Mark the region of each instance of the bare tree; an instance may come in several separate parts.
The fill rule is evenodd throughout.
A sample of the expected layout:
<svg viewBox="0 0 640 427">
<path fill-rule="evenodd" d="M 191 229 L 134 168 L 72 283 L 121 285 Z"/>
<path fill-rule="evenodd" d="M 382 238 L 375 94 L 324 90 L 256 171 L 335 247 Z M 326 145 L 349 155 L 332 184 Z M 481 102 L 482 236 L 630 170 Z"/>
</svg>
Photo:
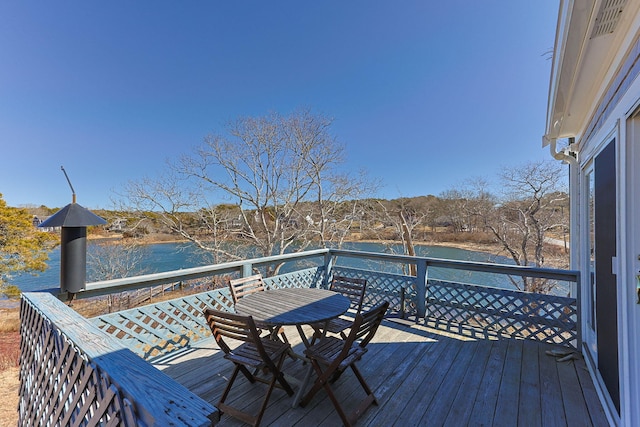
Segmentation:
<svg viewBox="0 0 640 427">
<path fill-rule="evenodd" d="M 361 174 L 356 176 L 343 173 L 337 168 L 343 161 L 344 148 L 329 132 L 332 120 L 324 116 L 313 114 L 308 110 L 299 110 L 288 116 L 273 113 L 263 117 L 243 117 L 229 123 L 224 134 L 209 135 L 195 152 L 184 156 L 158 179 L 129 184 L 127 194 L 137 211 L 153 215 L 174 232 L 215 254 L 216 262 L 241 258 L 251 255 L 268 256 L 294 250 L 302 250 L 313 244 L 324 246 L 334 242 L 341 242 L 349 232 L 353 220 L 346 212 L 357 210 L 357 201 L 376 185 Z M 279 269 L 279 265 L 266 272 L 273 275 Z M 194 224 L 185 224 L 188 219 L 197 223 L 194 232 Z"/>
<path fill-rule="evenodd" d="M 144 245 L 139 244 L 133 240 L 128 239 L 121 242 L 112 242 L 108 241 L 93 243 L 87 247 L 87 264 L 89 272 L 88 276 L 90 281 L 95 281 L 108 280 L 143 274 L 149 272 L 143 263 L 148 256 L 148 247 Z M 107 301 L 108 311 L 112 313 L 115 300 L 122 302 L 122 293 L 116 297 L 113 293 L 107 296 Z"/>
<path fill-rule="evenodd" d="M 468 214 L 466 210 L 466 204 L 468 200 L 469 194 L 459 188 L 455 188 L 444 191 L 440 196 L 438 209 L 439 217 L 435 220 L 453 230 L 453 232 L 461 232 L 465 230 L 469 221 Z"/>
<path fill-rule="evenodd" d="M 556 230 L 564 230 L 567 226 L 568 219 L 563 208 L 568 198 L 563 185 L 564 172 L 559 162 L 541 161 L 504 169 L 500 175 L 501 194 L 497 197 L 492 196 L 482 185 L 468 192 L 468 201 L 463 209 L 480 222 L 484 229 L 491 233 L 510 257 L 517 265 L 543 267 L 545 263 L 546 248 L 549 244 L 550 232 Z M 557 285 L 554 281 L 531 278 L 522 278 L 512 282 L 520 289 L 533 292 L 548 293 Z"/>
<path fill-rule="evenodd" d="M 146 246 L 127 239 L 116 243 L 107 241 L 94 243 L 88 246 L 87 255 L 88 276 L 90 281 L 100 281 L 126 277 L 147 273 L 144 262 L 148 254 L 148 250 Z"/>
<path fill-rule="evenodd" d="M 416 239 L 416 232 L 420 225 L 424 225 L 426 218 L 430 215 L 431 211 L 429 207 L 424 205 L 419 199 L 404 198 L 401 198 L 390 201 L 377 201 L 376 217 L 385 224 L 391 224 L 395 233 L 393 241 L 399 240 L 402 244 L 403 253 L 412 256 L 416 255 L 414 242 Z M 411 264 L 408 273 L 415 276 L 416 274 L 416 266 Z"/>
<path fill-rule="evenodd" d="M 455 232 L 480 231 L 481 226 L 476 218 L 477 214 L 491 209 L 496 202 L 495 197 L 489 190 L 489 183 L 486 178 L 476 177 L 475 178 L 467 179 L 461 184 L 442 193 L 440 200 L 440 205 L 438 210 L 440 221 L 446 223 Z"/>
</svg>

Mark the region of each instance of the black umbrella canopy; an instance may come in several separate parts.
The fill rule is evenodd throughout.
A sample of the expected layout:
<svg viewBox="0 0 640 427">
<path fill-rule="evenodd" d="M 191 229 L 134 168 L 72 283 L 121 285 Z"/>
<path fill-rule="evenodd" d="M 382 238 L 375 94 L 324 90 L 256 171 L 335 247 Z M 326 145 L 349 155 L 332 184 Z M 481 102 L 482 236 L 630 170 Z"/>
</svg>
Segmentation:
<svg viewBox="0 0 640 427">
<path fill-rule="evenodd" d="M 39 225 L 39 227 L 82 227 L 106 224 L 106 220 L 96 215 L 87 209 L 76 203 L 71 203 L 63 208 L 55 214 Z"/>
</svg>

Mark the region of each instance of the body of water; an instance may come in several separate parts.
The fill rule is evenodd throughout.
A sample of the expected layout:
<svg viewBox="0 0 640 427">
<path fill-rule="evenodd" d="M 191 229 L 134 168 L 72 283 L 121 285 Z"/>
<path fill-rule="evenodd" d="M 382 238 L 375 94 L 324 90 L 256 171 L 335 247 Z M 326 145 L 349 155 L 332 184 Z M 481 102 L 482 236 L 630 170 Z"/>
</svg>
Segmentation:
<svg viewBox="0 0 640 427">
<path fill-rule="evenodd" d="M 144 274 L 176 270 L 212 264 L 207 254 L 190 243 L 165 243 L 161 244 L 145 245 L 143 249 L 144 261 L 140 264 L 145 270 L 138 272 L 132 272 L 131 276 L 138 274 Z M 60 252 L 59 248 L 50 253 L 49 267 L 46 271 L 36 276 L 28 274 L 16 276 L 11 279 L 10 283 L 16 285 L 23 291 L 34 291 L 55 288 L 59 288 L 60 268 Z M 428 246 L 418 245 L 415 250 L 418 256 L 459 260 L 483 262 L 494 262 L 512 264 L 509 259 L 485 253 L 440 246 Z M 457 270 L 434 268 L 429 270 L 429 277 L 469 283 L 482 283 L 487 285 L 511 288 L 512 286 L 504 276 L 486 273 L 468 272 Z M 344 245 L 344 249 L 357 250 L 371 252 L 402 253 L 402 245 L 394 245 L 390 246 L 377 243 L 352 242 Z M 381 268 L 380 262 L 375 265 L 368 261 L 348 258 L 338 260 L 338 265 L 360 268 L 371 269 Z M 396 273 L 402 273 L 401 269 L 389 262 L 382 267 L 386 271 Z M 88 282 L 93 280 L 90 265 L 87 272 Z"/>
</svg>

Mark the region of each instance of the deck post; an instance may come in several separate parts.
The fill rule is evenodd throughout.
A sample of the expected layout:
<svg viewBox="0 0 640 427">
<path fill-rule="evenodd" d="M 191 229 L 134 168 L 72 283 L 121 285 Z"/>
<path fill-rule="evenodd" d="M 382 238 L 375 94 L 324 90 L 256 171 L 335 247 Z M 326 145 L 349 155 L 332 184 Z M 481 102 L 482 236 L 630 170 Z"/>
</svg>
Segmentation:
<svg viewBox="0 0 640 427">
<path fill-rule="evenodd" d="M 581 352 L 583 351 L 582 346 L 583 341 L 582 322 L 582 294 L 581 273 L 578 271 L 576 271 L 575 279 L 576 293 L 576 317 L 577 315 L 576 324 L 576 329 L 577 339 L 576 348 Z"/>
<path fill-rule="evenodd" d="M 416 271 L 416 292 L 417 290 L 416 299 L 417 319 L 424 318 L 426 314 L 427 281 L 428 268 L 426 259 L 422 258 L 417 260 Z"/>
<path fill-rule="evenodd" d="M 322 287 L 326 289 L 328 289 L 329 284 L 331 279 L 331 274 L 332 274 L 331 270 L 333 265 L 334 256 L 329 252 L 327 252 L 324 256 L 324 270 Z"/>
<path fill-rule="evenodd" d="M 245 263 L 244 265 L 243 263 L 241 275 L 243 277 L 248 277 L 252 275 L 253 275 L 253 267 L 252 263 Z"/>
</svg>

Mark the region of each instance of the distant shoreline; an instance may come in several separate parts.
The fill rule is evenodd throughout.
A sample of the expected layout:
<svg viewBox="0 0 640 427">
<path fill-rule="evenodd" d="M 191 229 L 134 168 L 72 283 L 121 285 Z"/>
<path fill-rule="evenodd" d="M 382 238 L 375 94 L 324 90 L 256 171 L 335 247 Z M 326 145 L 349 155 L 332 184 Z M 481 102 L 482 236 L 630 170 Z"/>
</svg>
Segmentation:
<svg viewBox="0 0 640 427">
<path fill-rule="evenodd" d="M 445 247 L 484 253 L 493 256 L 503 256 L 512 259 L 502 245 L 496 242 L 492 243 L 487 243 L 452 241 L 416 241 L 413 246 L 430 246 Z M 178 243 L 189 243 L 188 239 L 176 239 L 175 236 L 167 235 L 161 235 L 157 236 L 148 236 L 138 240 L 143 245 Z M 351 243 L 397 244 L 401 245 L 402 241 L 388 240 L 358 239 L 345 241 Z M 558 248 L 562 248 L 566 243 L 561 240 L 548 238 L 547 243 Z M 122 239 L 118 237 L 104 236 L 99 237 L 88 238 L 94 241 L 100 239 L 117 241 Z M 560 265 L 554 265 L 553 260 L 547 259 L 548 263 L 546 268 L 567 268 Z"/>
<path fill-rule="evenodd" d="M 462 242 L 441 241 L 435 242 L 418 241 L 413 244 L 416 246 L 432 246 L 447 247 L 486 253 L 493 255 L 502 255 L 504 251 L 503 247 L 497 243 L 488 244 L 486 243 Z M 164 244 L 189 243 L 189 239 L 179 239 L 172 236 L 163 235 L 161 236 L 144 237 L 136 241 L 143 245 Z M 402 241 L 388 240 L 381 240 L 365 239 L 363 240 L 348 240 L 345 242 L 354 243 L 398 244 L 402 244 Z M 93 242 L 102 241 L 113 241 L 114 243 L 123 240 L 121 237 L 105 236 L 89 236 L 88 240 Z"/>
</svg>

